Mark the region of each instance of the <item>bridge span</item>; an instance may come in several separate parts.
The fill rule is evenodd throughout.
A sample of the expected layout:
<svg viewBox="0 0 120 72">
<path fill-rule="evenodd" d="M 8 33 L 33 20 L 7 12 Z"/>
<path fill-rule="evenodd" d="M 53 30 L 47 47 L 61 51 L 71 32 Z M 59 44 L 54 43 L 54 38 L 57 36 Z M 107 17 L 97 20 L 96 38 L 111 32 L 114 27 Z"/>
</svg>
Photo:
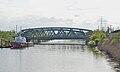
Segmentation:
<svg viewBox="0 0 120 72">
<path fill-rule="evenodd" d="M 63 27 L 43 27 L 41 28 L 36 28 L 24 29 L 20 31 L 21 36 L 23 36 L 27 38 L 27 40 L 47 40 L 62 39 L 85 39 L 85 40 L 89 39 L 89 36 L 88 36 L 90 32 L 91 34 L 92 30 L 86 29 L 77 28 Z"/>
</svg>

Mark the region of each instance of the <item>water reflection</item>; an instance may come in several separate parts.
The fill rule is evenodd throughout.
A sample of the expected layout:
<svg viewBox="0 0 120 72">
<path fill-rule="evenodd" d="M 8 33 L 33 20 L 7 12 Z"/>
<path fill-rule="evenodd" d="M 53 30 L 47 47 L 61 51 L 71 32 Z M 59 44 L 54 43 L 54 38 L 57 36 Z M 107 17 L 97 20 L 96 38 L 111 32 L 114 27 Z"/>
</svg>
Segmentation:
<svg viewBox="0 0 120 72">
<path fill-rule="evenodd" d="M 23 49 L 4 49 L 0 50 L 0 72 L 115 72 L 104 57 L 99 53 L 93 51 L 95 50 L 88 48 L 86 47 L 88 46 L 72 45 L 37 45 L 34 47 Z"/>
</svg>

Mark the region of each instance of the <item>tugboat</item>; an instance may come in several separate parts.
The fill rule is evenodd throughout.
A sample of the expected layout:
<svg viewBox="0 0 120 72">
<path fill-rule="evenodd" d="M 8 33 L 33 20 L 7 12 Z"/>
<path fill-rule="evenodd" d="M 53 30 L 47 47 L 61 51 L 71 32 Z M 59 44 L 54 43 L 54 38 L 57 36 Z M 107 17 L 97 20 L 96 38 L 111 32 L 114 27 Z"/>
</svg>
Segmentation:
<svg viewBox="0 0 120 72">
<path fill-rule="evenodd" d="M 20 37 L 15 37 L 14 41 L 12 42 L 11 43 L 12 48 L 21 48 L 33 46 L 33 43 L 31 42 L 26 42 L 26 38 L 24 37 L 18 36 Z"/>
</svg>

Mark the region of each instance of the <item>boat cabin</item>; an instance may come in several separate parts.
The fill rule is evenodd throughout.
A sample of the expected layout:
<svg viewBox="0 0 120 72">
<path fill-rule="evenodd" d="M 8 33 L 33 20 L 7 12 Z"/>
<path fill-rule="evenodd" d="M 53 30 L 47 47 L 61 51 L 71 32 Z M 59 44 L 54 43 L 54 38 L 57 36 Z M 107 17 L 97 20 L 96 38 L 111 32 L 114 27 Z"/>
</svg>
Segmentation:
<svg viewBox="0 0 120 72">
<path fill-rule="evenodd" d="M 26 38 L 24 37 L 15 37 L 14 42 L 26 42 Z"/>
</svg>

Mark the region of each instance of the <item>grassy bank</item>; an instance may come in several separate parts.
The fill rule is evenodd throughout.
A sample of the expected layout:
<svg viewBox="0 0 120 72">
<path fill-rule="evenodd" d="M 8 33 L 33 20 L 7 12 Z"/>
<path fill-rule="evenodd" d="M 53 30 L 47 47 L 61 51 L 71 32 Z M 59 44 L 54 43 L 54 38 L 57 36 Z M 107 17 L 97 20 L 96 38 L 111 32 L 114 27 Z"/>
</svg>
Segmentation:
<svg viewBox="0 0 120 72">
<path fill-rule="evenodd" d="M 110 39 L 103 42 L 99 44 L 98 48 L 102 51 L 103 51 L 115 60 L 119 62 L 120 62 L 120 32 L 116 33 L 115 33 L 113 37 Z"/>
</svg>

